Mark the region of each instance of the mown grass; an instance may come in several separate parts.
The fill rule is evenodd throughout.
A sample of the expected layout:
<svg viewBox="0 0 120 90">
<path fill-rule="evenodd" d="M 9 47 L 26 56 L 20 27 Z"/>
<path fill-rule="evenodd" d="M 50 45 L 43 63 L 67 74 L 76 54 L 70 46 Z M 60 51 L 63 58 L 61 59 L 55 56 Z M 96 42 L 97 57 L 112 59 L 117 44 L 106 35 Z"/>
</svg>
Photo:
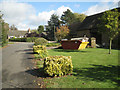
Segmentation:
<svg viewBox="0 0 120 90">
<path fill-rule="evenodd" d="M 71 56 L 72 58 L 73 67 L 74 67 L 72 75 L 65 76 L 61 77 L 49 78 L 51 79 L 45 78 L 44 81 L 46 84 L 47 89 L 48 88 L 115 88 L 120 87 L 120 78 L 118 78 L 118 69 L 120 66 L 118 64 L 118 50 L 112 50 L 112 54 L 108 54 L 108 49 L 96 48 L 87 48 L 84 50 L 79 50 L 81 51 L 76 50 L 72 50 L 54 49 L 48 50 L 49 54 L 50 55 L 55 56 L 53 55 L 58 55 Z"/>
</svg>

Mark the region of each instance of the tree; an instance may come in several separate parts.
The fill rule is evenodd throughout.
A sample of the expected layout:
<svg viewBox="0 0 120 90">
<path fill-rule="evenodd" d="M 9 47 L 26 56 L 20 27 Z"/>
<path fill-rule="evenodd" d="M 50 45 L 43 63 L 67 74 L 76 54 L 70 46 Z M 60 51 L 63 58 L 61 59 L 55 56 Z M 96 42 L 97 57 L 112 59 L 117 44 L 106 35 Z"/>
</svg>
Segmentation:
<svg viewBox="0 0 120 90">
<path fill-rule="evenodd" d="M 3 47 L 5 44 L 7 44 L 7 39 L 9 27 L 8 23 L 5 23 L 3 19 L 2 18 L 3 14 L 1 14 L 0 17 L 0 35 L 1 33 L 0 38 L 0 45 L 1 43 Z M 2 44 L 1 42 L 2 40 Z"/>
<path fill-rule="evenodd" d="M 101 18 L 98 18 L 99 21 L 100 19 L 100 24 L 98 24 L 98 28 L 101 29 L 99 31 L 103 33 L 106 33 L 108 35 L 109 41 L 109 54 L 111 54 L 111 52 L 112 40 L 119 34 L 120 28 L 120 22 L 119 24 L 120 20 L 119 21 L 120 14 L 116 8 L 115 10 L 111 11 L 111 10 L 104 12 L 104 13 Z"/>
<path fill-rule="evenodd" d="M 56 28 L 59 27 L 60 23 L 60 20 L 58 18 L 60 17 L 56 16 L 58 15 L 52 14 L 50 20 L 48 22 L 48 26 L 46 26 L 46 29 L 48 33 L 48 36 L 50 40 L 55 40 L 55 36 Z"/>
<path fill-rule="evenodd" d="M 67 11 L 63 12 L 62 17 L 61 15 L 62 24 L 65 24 L 69 26 L 72 22 L 73 24 L 74 19 L 74 15 L 68 8 Z"/>
<path fill-rule="evenodd" d="M 44 27 L 45 26 L 41 25 L 37 27 L 39 28 L 37 29 L 40 35 L 44 30 Z"/>
<path fill-rule="evenodd" d="M 10 30 L 18 30 L 16 26 L 14 24 L 10 26 Z"/>
<path fill-rule="evenodd" d="M 57 27 L 57 30 L 55 34 L 56 34 L 56 38 L 58 39 L 59 42 L 62 38 L 63 39 L 69 34 L 69 30 L 67 25 L 63 26 L 60 26 L 60 28 Z"/>
<path fill-rule="evenodd" d="M 81 24 L 86 17 L 86 15 L 84 14 L 74 13 L 74 22 L 81 22 Z"/>
</svg>

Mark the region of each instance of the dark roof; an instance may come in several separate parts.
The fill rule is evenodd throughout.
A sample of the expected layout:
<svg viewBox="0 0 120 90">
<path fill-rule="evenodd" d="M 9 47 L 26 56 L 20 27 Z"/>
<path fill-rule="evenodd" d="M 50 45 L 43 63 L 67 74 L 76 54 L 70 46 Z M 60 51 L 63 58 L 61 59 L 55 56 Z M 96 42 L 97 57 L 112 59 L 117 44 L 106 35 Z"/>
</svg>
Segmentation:
<svg viewBox="0 0 120 90">
<path fill-rule="evenodd" d="M 17 36 L 15 37 L 23 36 L 27 33 L 29 32 L 25 31 L 13 30 L 15 31 L 11 30 L 9 30 L 8 33 L 9 36 Z"/>
<path fill-rule="evenodd" d="M 75 22 L 69 26 L 71 36 L 72 34 L 73 36 L 77 34 L 77 30 L 78 30 L 81 23 L 82 22 Z"/>
<path fill-rule="evenodd" d="M 99 19 L 103 14 L 105 12 L 103 12 L 89 16 L 87 16 L 83 22 L 79 25 L 78 30 L 82 30 L 95 29 L 97 28 L 97 24 L 99 23 L 98 17 Z M 120 7 L 117 8 L 120 13 Z M 113 8 L 112 10 L 114 10 Z"/>
</svg>

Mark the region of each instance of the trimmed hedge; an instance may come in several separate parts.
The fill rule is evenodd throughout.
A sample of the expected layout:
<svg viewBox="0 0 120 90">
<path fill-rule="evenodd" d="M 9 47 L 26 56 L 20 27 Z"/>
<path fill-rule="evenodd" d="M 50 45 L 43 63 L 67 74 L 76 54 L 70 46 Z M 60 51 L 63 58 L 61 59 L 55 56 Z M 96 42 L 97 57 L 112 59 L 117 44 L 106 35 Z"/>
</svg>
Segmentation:
<svg viewBox="0 0 120 90">
<path fill-rule="evenodd" d="M 35 40 L 39 37 L 25 37 L 23 38 L 13 38 L 9 39 L 9 41 L 13 41 L 20 42 L 35 42 Z"/>
<path fill-rule="evenodd" d="M 48 53 L 46 49 L 46 46 L 40 45 L 36 45 L 38 46 L 33 46 L 33 52 L 39 54 L 35 56 L 37 56 L 37 58 L 44 58 L 48 56 Z"/>
<path fill-rule="evenodd" d="M 71 56 L 48 56 L 50 57 L 46 57 L 44 60 L 44 67 L 43 65 L 45 73 L 49 75 L 50 76 L 60 76 L 72 73 L 73 69 L 72 60 L 71 61 Z"/>
<path fill-rule="evenodd" d="M 45 46 L 50 47 L 60 46 L 62 44 L 58 43 L 47 43 L 48 44 Z"/>
<path fill-rule="evenodd" d="M 26 38 L 12 38 L 10 39 L 9 40 L 9 41 L 13 41 L 20 42 L 26 42 Z"/>
<path fill-rule="evenodd" d="M 38 38 L 37 40 L 36 38 L 34 45 L 45 45 L 49 42 L 45 39 L 43 38 Z"/>
</svg>

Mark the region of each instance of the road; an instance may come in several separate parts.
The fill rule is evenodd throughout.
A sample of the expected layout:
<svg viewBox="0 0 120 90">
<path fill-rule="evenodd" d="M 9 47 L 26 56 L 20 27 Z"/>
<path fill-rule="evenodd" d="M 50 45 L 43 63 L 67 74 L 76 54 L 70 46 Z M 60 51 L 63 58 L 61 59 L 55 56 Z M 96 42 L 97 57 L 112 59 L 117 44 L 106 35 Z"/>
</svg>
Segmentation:
<svg viewBox="0 0 120 90">
<path fill-rule="evenodd" d="M 8 46 L 8 47 L 2 49 L 2 88 L 38 88 L 37 84 L 34 82 L 36 78 L 34 78 L 36 77 L 27 72 L 28 71 L 32 70 L 34 66 L 32 62 L 33 57 L 32 56 L 32 49 L 33 43 L 26 43 L 22 42 L 24 43 L 17 43 L 9 45 Z"/>
</svg>

